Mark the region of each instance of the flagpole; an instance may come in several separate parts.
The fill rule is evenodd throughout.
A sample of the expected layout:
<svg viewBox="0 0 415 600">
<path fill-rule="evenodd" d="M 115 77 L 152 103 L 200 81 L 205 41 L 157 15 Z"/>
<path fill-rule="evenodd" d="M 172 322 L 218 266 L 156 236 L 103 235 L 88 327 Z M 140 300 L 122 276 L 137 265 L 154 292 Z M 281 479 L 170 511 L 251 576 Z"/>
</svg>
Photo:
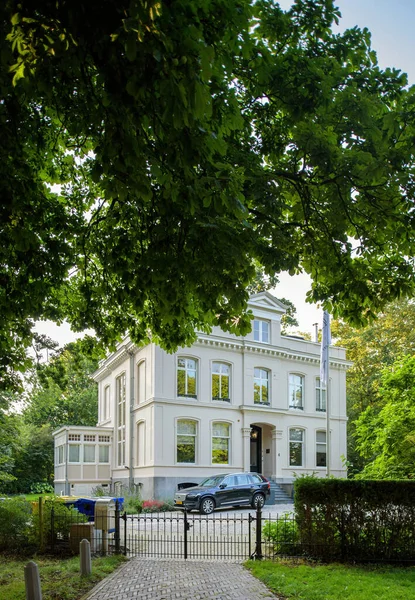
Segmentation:
<svg viewBox="0 0 415 600">
<path fill-rule="evenodd" d="M 330 443 L 330 405 L 329 401 L 330 395 L 329 359 L 329 348 L 331 340 L 330 331 L 330 316 L 328 312 L 324 310 L 323 315 L 322 339 L 321 344 L 320 373 L 320 381 L 321 395 L 326 391 L 326 467 L 327 477 L 330 477 L 330 464 L 331 460 Z"/>
</svg>

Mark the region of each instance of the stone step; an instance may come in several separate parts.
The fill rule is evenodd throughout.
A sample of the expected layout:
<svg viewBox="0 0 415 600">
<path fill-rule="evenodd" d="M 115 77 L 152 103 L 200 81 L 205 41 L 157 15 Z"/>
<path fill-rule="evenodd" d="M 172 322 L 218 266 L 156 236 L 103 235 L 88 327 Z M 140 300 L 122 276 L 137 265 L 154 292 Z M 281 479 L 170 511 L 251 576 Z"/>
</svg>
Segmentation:
<svg viewBox="0 0 415 600">
<path fill-rule="evenodd" d="M 292 498 L 280 487 L 280 485 L 273 481 L 270 481 L 271 486 L 270 489 L 271 492 L 269 500 L 265 503 L 280 504 L 292 504 L 293 502 Z"/>
</svg>

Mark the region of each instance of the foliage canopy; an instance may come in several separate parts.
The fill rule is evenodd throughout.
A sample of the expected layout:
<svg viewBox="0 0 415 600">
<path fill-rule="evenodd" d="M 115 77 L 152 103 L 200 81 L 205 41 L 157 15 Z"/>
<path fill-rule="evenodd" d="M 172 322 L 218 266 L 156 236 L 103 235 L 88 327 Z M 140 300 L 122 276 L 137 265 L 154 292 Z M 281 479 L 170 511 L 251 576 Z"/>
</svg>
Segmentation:
<svg viewBox="0 0 415 600">
<path fill-rule="evenodd" d="M 250 329 L 250 316 L 246 313 L 247 285 L 255 279 L 255 263 L 262 266 L 266 274 L 306 271 L 313 279 L 309 300 L 322 300 L 327 309 L 352 321 L 366 320 L 389 299 L 414 292 L 414 215 L 413 211 L 414 93 L 399 70 L 379 70 L 367 30 L 354 29 L 335 35 L 331 28 L 341 15 L 330 0 L 298 0 L 287 13 L 270 0 L 207 0 L 82 2 L 5 0 L 0 9 L 0 125 L 2 130 L 0 177 L 2 244 L 0 251 L 0 309 L 3 316 L 0 332 L 0 368 L 5 377 L 13 366 L 24 364 L 24 347 L 30 340 L 31 318 L 68 319 L 77 330 L 92 326 L 106 345 L 127 331 L 137 343 L 151 337 L 169 351 L 192 341 L 195 330 L 217 325 L 242 335 Z"/>
</svg>

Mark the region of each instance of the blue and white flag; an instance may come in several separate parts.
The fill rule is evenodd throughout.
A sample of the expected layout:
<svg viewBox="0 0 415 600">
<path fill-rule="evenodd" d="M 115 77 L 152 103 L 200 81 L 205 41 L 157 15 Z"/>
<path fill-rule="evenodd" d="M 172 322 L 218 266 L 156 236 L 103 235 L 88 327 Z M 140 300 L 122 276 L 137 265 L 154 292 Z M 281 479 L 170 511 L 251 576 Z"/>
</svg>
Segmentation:
<svg viewBox="0 0 415 600">
<path fill-rule="evenodd" d="M 328 312 L 324 310 L 323 317 L 322 339 L 321 346 L 320 371 L 320 384 L 323 389 L 327 389 L 327 385 L 329 374 L 329 347 L 331 342 L 330 325 L 330 316 Z"/>
</svg>

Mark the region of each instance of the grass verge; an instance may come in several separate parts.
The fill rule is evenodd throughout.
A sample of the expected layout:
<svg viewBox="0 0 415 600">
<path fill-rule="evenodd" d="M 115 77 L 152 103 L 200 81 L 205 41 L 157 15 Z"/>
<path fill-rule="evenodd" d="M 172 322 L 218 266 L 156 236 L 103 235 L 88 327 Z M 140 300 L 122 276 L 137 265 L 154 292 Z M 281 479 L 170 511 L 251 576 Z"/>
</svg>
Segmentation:
<svg viewBox="0 0 415 600">
<path fill-rule="evenodd" d="M 38 565 L 41 582 L 43 600 L 78 600 L 100 581 L 111 573 L 126 560 L 123 556 L 98 557 L 92 559 L 92 574 L 88 577 L 80 577 L 80 556 L 62 560 L 52 558 L 38 557 L 31 559 Z M 1 569 L 0 574 L 0 597 L 9 600 L 25 600 L 24 568 L 29 559 L 19 559 L 0 556 Z"/>
<path fill-rule="evenodd" d="M 413 600 L 415 596 L 415 567 L 373 566 L 356 566 L 335 564 L 329 565 L 316 565 L 304 562 L 300 563 L 292 561 L 271 562 L 267 561 L 250 561 L 244 565 L 273 592 L 288 599 L 315 600 Z"/>
</svg>

